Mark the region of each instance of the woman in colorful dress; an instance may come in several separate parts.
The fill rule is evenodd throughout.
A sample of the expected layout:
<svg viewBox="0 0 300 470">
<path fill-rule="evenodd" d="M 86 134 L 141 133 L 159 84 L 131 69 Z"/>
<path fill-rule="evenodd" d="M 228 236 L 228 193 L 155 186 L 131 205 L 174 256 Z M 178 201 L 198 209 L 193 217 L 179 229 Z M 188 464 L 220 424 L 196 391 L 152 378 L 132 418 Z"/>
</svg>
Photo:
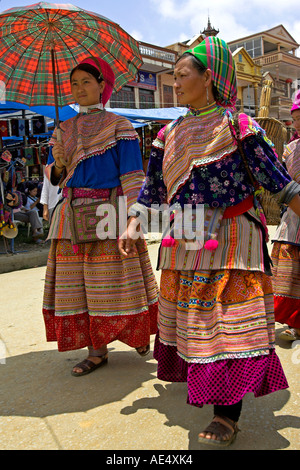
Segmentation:
<svg viewBox="0 0 300 470">
<path fill-rule="evenodd" d="M 279 334 L 279 338 L 289 341 L 294 341 L 300 339 L 300 248 L 300 218 L 288 207 L 283 216 L 274 236 L 274 245 L 272 250 L 274 298 L 275 320 L 280 323 L 287 325 L 289 327 Z M 286 147 L 282 157 L 290 176 L 300 184 L 300 140 L 299 136 L 300 128 L 300 89 L 296 95 L 293 105 L 291 109 L 291 113 L 298 138 L 293 138 Z"/>
<path fill-rule="evenodd" d="M 54 211 L 48 237 L 52 240 L 47 265 L 43 305 L 43 313 L 48 341 L 57 341 L 59 352 L 88 347 L 88 357 L 73 368 L 72 374 L 76 376 L 84 375 L 107 363 L 108 354 L 107 345 L 113 341 L 118 340 L 135 349 L 142 356 L 149 352 L 150 335 L 157 332 L 157 308 L 158 292 L 145 241 L 140 239 L 134 258 L 127 259 L 119 255 L 117 238 L 100 239 L 93 242 L 75 243 L 72 228 L 72 206 L 76 207 L 94 202 L 111 203 L 118 213 L 117 200 L 121 196 L 127 197 L 128 208 L 136 200 L 144 179 L 138 136 L 128 120 L 106 111 L 104 107 L 111 95 L 114 84 L 114 75 L 110 65 L 100 58 L 92 57 L 83 60 L 70 74 L 71 89 L 74 99 L 80 106 L 79 114 L 61 124 L 62 142 L 58 140 L 56 129 L 50 142 L 54 159 L 51 172 L 51 182 L 61 187 L 63 198 Z"/>
<path fill-rule="evenodd" d="M 185 270 L 178 268 L 183 241 L 170 236 L 163 239 L 160 251 L 159 264 L 162 268 L 159 304 L 159 329 L 153 354 L 158 362 L 158 378 L 170 382 L 187 382 L 189 404 L 200 407 L 206 404 L 214 404 L 214 417 L 211 424 L 199 435 L 199 442 L 223 446 L 231 444 L 235 440 L 244 394 L 251 392 L 256 396 L 262 396 L 288 387 L 275 347 L 274 309 L 269 260 L 266 243 L 266 229 L 259 205 L 237 144 L 233 115 L 230 110 L 234 108 L 237 94 L 234 62 L 227 44 L 219 38 L 208 37 L 198 46 L 184 54 L 175 65 L 174 86 L 180 104 L 190 106 L 186 116 L 175 121 L 156 139 L 150 159 L 146 179 L 137 201 L 130 211 L 131 219 L 126 232 L 119 240 L 120 253 L 130 256 L 135 242 L 131 235 L 145 217 L 145 207 L 151 210 L 165 203 L 181 210 L 186 205 L 204 204 L 204 247 L 198 250 L 192 270 L 185 264 Z M 243 150 L 251 170 L 260 184 L 300 213 L 299 185 L 291 179 L 279 162 L 264 132 L 254 120 L 244 114 L 239 114 L 239 131 Z M 169 270 L 163 259 L 169 260 Z"/>
<path fill-rule="evenodd" d="M 295 129 L 295 131 L 292 136 L 289 142 L 289 143 L 300 138 L 300 91 L 299 89 L 296 93 L 293 105 L 291 109 L 291 114 L 293 121 L 293 125 Z"/>
</svg>

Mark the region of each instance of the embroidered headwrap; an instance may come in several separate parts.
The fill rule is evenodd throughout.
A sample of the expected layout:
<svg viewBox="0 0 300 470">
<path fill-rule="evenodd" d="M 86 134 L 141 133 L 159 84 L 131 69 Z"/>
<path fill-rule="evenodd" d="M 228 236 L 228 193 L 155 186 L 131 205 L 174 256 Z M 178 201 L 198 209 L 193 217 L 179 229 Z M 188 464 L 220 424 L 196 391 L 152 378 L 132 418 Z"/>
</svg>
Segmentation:
<svg viewBox="0 0 300 470">
<path fill-rule="evenodd" d="M 291 109 L 291 113 L 296 110 L 299 110 L 300 108 L 300 91 L 299 89 L 296 93 L 292 108 Z"/>
<path fill-rule="evenodd" d="M 88 64 L 94 67 L 98 70 L 100 74 L 103 78 L 105 83 L 105 88 L 102 94 L 102 102 L 104 106 L 112 95 L 115 79 L 114 73 L 112 69 L 108 63 L 99 57 L 92 57 L 92 56 L 83 60 L 79 65 L 84 64 Z"/>
<path fill-rule="evenodd" d="M 234 108 L 237 97 L 237 88 L 235 63 L 230 50 L 225 41 L 215 37 L 208 37 L 194 48 L 185 51 L 193 55 L 206 67 L 212 71 L 212 81 L 219 93 L 220 98 L 217 102 L 220 106 Z"/>
</svg>

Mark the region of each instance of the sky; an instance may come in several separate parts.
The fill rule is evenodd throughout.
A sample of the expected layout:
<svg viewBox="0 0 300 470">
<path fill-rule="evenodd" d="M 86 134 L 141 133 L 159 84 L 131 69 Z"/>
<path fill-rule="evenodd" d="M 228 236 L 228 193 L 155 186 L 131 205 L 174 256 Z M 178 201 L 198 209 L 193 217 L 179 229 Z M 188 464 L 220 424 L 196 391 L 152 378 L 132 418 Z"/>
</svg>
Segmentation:
<svg viewBox="0 0 300 470">
<path fill-rule="evenodd" d="M 189 39 L 206 28 L 209 15 L 212 26 L 220 30 L 218 37 L 227 41 L 235 40 L 273 27 L 282 24 L 296 41 L 300 44 L 300 23 L 299 0 L 206 0 L 92 0 L 86 1 L 74 0 L 73 4 L 81 8 L 96 12 L 112 20 L 118 24 L 136 39 L 147 43 L 165 47 L 173 43 Z M 0 0 L 0 12 L 13 7 L 28 5 L 37 2 L 28 0 Z M 55 3 L 67 3 L 59 1 Z M 299 49 L 297 55 L 300 56 Z"/>
</svg>

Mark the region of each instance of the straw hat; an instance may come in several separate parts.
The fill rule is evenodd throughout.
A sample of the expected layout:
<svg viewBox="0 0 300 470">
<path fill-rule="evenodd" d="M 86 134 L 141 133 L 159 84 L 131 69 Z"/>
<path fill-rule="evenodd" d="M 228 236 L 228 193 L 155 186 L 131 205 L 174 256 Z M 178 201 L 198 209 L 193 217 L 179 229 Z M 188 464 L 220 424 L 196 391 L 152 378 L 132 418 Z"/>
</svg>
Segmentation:
<svg viewBox="0 0 300 470">
<path fill-rule="evenodd" d="M 2 235 L 6 238 L 10 239 L 14 239 L 18 234 L 18 229 L 16 224 L 14 223 L 8 223 L 10 224 L 6 224 L 1 230 L 1 235 Z"/>
</svg>

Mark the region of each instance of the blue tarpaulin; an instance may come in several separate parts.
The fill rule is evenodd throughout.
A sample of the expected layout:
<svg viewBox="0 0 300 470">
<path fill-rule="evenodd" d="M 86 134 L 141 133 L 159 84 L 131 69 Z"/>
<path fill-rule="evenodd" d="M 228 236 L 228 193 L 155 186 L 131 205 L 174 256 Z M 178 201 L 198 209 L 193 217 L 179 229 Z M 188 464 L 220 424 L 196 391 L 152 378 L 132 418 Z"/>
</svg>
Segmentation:
<svg viewBox="0 0 300 470">
<path fill-rule="evenodd" d="M 133 109 L 121 108 L 107 108 L 107 111 L 124 116 L 130 120 L 135 127 L 145 126 L 147 121 L 171 121 L 176 119 L 187 112 L 187 109 L 182 107 L 172 107 L 170 108 Z M 54 106 L 39 106 L 29 107 L 20 103 L 14 102 L 7 102 L 0 105 L 0 113 L 2 116 L 6 114 L 18 112 L 22 110 L 29 111 L 33 113 L 36 113 L 54 120 L 56 116 Z M 72 104 L 59 109 L 59 115 L 62 122 L 76 115 L 79 110 L 79 106 L 75 104 Z"/>
<path fill-rule="evenodd" d="M 171 107 L 169 108 L 134 109 L 120 108 L 107 108 L 107 111 L 113 112 L 135 120 L 173 120 L 186 113 L 187 108 L 183 107 Z M 15 111 L 26 110 L 51 118 L 55 119 L 55 106 L 39 106 L 29 107 L 26 105 L 20 103 L 7 101 L 6 103 L 0 103 L 0 114 L 14 113 Z M 59 111 L 60 119 L 63 121 L 72 117 L 78 113 L 79 105 L 73 104 L 58 109 Z"/>
</svg>

